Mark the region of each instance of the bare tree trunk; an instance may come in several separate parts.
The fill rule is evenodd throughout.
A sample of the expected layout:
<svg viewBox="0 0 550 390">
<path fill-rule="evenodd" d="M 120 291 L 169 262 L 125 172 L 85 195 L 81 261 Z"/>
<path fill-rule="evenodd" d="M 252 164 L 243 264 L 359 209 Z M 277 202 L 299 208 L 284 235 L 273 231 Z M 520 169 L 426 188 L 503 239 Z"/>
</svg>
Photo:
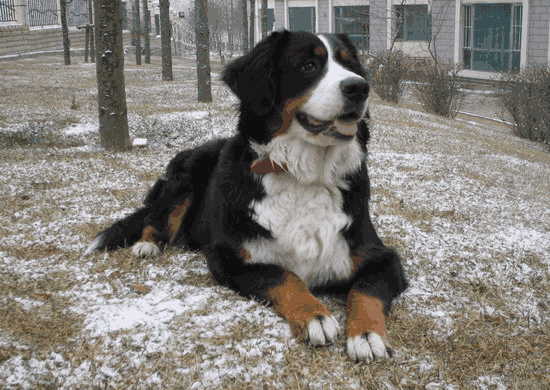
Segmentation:
<svg viewBox="0 0 550 390">
<path fill-rule="evenodd" d="M 199 102 L 212 102 L 211 87 L 210 60 L 209 57 L 210 52 L 209 41 L 208 7 L 207 0 L 195 0 L 195 29 L 196 45 L 197 67 L 197 77 L 198 99 Z"/>
<path fill-rule="evenodd" d="M 264 38 L 267 34 L 268 33 L 267 28 L 267 20 L 268 22 L 267 13 L 268 1 L 266 0 L 261 0 L 261 37 Z"/>
<path fill-rule="evenodd" d="M 85 28 L 85 42 L 84 61 L 86 63 L 88 63 L 89 56 L 89 52 L 90 34 L 90 28 L 91 27 L 87 26 Z"/>
<path fill-rule="evenodd" d="M 228 43 L 229 57 L 231 58 L 233 54 L 234 47 L 233 38 L 233 33 L 234 14 L 233 9 L 234 11 L 233 4 L 233 0 L 230 0 L 230 4 L 229 19 L 227 26 L 228 30 Z"/>
<path fill-rule="evenodd" d="M 245 54 L 249 51 L 248 36 L 248 22 L 247 1 L 249 0 L 240 0 L 241 2 L 242 16 L 242 42 L 243 54 Z"/>
<path fill-rule="evenodd" d="M 250 12 L 249 31 L 250 49 L 254 48 L 255 42 L 255 0 L 250 0 Z"/>
<path fill-rule="evenodd" d="M 159 4 L 160 8 L 161 39 L 162 67 L 162 79 L 165 81 L 172 81 L 173 79 L 172 63 L 171 40 L 171 36 L 172 34 L 169 16 L 169 10 L 170 4 L 169 0 L 160 0 Z"/>
<path fill-rule="evenodd" d="M 90 53 L 91 63 L 95 62 L 95 45 L 94 22 L 94 15 L 93 11 L 94 7 L 94 1 L 96 0 L 88 0 L 88 10 L 90 29 Z"/>
<path fill-rule="evenodd" d="M 175 39 L 172 39 L 173 47 L 173 55 L 177 57 L 182 55 L 179 52 L 177 43 Z M 176 35 L 177 33 L 177 26 L 171 24 L 172 32 L 172 36 Z"/>
<path fill-rule="evenodd" d="M 142 0 L 142 5 L 144 16 L 144 44 L 145 58 L 144 62 L 147 64 L 151 63 L 150 37 L 150 12 L 148 8 L 148 0 Z"/>
<path fill-rule="evenodd" d="M 141 40 L 141 34 L 140 11 L 140 0 L 135 0 L 134 5 L 134 19 L 135 41 L 135 47 L 136 65 L 142 65 Z"/>
<path fill-rule="evenodd" d="M 67 7 L 66 0 L 60 0 L 60 11 L 62 30 L 63 41 L 64 59 L 64 65 L 71 65 L 70 50 L 70 44 L 66 13 Z"/>
<path fill-rule="evenodd" d="M 126 150 L 131 149 L 128 127 L 124 74 L 124 60 L 122 38 L 122 28 L 120 14 L 121 1 L 95 0 L 94 10 L 95 12 L 96 40 L 97 46 L 96 65 L 98 92 L 99 129 L 102 147 L 113 150 Z"/>
</svg>

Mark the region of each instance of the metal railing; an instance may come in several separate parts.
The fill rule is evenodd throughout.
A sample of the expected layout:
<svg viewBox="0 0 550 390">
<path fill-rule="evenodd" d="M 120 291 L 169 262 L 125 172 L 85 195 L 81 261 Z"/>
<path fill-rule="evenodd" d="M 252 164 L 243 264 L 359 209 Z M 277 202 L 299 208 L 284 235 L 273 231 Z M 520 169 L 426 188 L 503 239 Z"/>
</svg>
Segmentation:
<svg viewBox="0 0 550 390">
<path fill-rule="evenodd" d="M 12 22 L 16 21 L 16 16 L 14 0 L 0 0 L 0 23 L 5 22 Z"/>
<path fill-rule="evenodd" d="M 59 25 L 58 11 L 57 4 L 57 0 L 28 0 L 28 6 L 27 10 L 28 16 L 28 22 L 29 26 L 33 27 L 44 26 Z"/>
</svg>

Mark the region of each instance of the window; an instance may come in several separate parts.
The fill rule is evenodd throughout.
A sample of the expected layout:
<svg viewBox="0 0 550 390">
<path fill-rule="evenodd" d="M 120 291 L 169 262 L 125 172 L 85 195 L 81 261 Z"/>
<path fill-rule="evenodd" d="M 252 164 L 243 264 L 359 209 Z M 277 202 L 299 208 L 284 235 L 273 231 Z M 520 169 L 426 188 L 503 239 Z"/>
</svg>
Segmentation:
<svg viewBox="0 0 550 390">
<path fill-rule="evenodd" d="M 431 15 L 429 14 L 427 5 L 404 5 L 404 6 L 395 6 L 395 17 L 397 32 L 397 39 L 408 41 L 426 41 L 431 39 L 432 30 L 431 25 Z"/>
<path fill-rule="evenodd" d="M 335 33 L 346 33 L 358 49 L 363 50 L 368 50 L 369 40 L 369 6 L 340 6 L 334 7 L 335 23 Z"/>
<path fill-rule="evenodd" d="M 315 7 L 289 7 L 289 27 L 291 31 L 306 31 L 310 32 L 315 33 Z"/>
<path fill-rule="evenodd" d="M 274 21 L 275 21 L 274 16 L 274 9 L 270 8 L 269 8 L 267 10 L 266 8 L 267 20 L 267 32 L 269 32 L 273 31 Z"/>
<path fill-rule="evenodd" d="M 463 6 L 463 60 L 465 69 L 497 72 L 502 71 L 519 70 L 520 62 L 523 8 L 521 4 L 475 4 Z"/>
</svg>

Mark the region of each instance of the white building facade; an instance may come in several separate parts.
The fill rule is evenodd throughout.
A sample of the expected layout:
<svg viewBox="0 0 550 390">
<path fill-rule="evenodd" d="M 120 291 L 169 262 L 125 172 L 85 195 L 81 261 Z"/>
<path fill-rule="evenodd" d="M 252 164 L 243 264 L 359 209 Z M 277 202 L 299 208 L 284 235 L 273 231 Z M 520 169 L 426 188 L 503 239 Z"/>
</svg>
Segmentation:
<svg viewBox="0 0 550 390">
<path fill-rule="evenodd" d="M 532 65 L 550 65 L 550 0 L 408 0 L 404 2 L 400 0 L 269 0 L 268 5 L 272 18 L 273 29 L 303 30 L 319 33 L 347 33 L 360 49 L 378 52 L 394 47 L 413 57 L 429 57 L 428 44 L 435 46 L 439 58 L 446 62 L 461 65 L 467 72 L 489 74 L 502 71 L 517 70 Z M 256 40 L 261 39 L 259 17 L 260 1 L 256 1 Z"/>
</svg>

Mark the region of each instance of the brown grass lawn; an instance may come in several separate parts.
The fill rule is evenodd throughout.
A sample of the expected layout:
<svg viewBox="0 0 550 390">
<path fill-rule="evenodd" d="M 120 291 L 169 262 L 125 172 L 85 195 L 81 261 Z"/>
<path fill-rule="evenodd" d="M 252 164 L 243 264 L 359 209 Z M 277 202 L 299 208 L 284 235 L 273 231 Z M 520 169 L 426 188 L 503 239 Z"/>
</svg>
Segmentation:
<svg viewBox="0 0 550 390">
<path fill-rule="evenodd" d="M 97 231 L 139 205 L 147 188 L 177 151 L 213 137 L 231 134 L 236 123 L 233 97 L 219 81 L 220 64 L 214 64 L 214 104 L 196 104 L 194 61 L 190 58 L 175 59 L 175 82 L 161 82 L 158 58 L 149 67 L 127 64 L 126 75 L 129 118 L 132 136 L 147 137 L 149 146 L 120 154 L 105 153 L 98 146 L 94 66 L 80 63 L 64 68 L 59 57 L 38 58 L 0 63 L 0 383 L 10 388 L 104 388 L 329 389 L 547 389 L 550 382 L 549 272 L 550 254 L 550 153 L 537 144 L 514 137 L 508 128 L 486 123 L 473 124 L 445 119 L 371 99 L 373 121 L 369 160 L 373 190 L 372 216 L 383 239 L 401 252 L 412 286 L 395 306 L 389 321 L 390 338 L 397 353 L 394 360 L 357 365 L 346 358 L 343 337 L 327 348 L 311 348 L 292 338 L 286 324 L 266 306 L 244 299 L 214 283 L 200 254 L 171 249 L 155 260 L 137 260 L 126 250 L 84 258 L 80 255 Z M 345 307 L 340 297 L 322 297 L 343 326 Z"/>
</svg>

